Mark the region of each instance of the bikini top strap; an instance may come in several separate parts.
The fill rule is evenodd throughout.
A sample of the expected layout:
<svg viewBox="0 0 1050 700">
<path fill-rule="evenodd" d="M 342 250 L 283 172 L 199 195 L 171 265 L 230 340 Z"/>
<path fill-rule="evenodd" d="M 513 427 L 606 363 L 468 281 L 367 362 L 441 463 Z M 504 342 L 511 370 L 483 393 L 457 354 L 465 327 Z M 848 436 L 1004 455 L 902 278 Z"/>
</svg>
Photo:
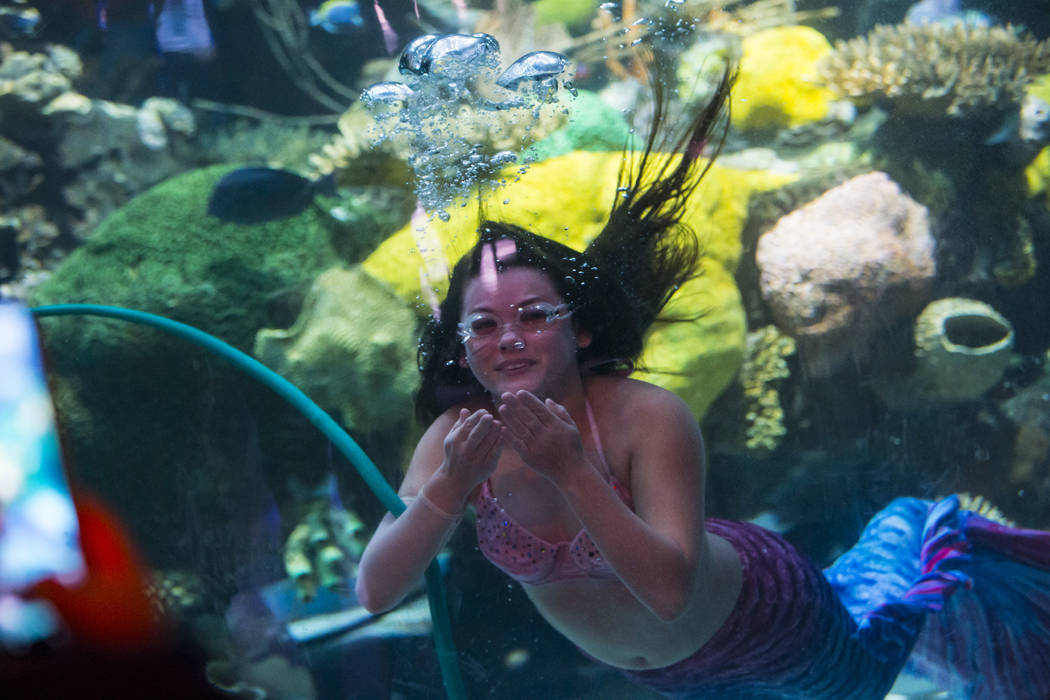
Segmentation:
<svg viewBox="0 0 1050 700">
<path fill-rule="evenodd" d="M 600 434 L 597 427 L 597 424 L 591 404 L 589 399 L 585 398 L 585 402 L 586 412 L 593 441 L 596 447 L 601 465 L 607 477 L 612 475 L 611 470 L 605 456 Z"/>
</svg>

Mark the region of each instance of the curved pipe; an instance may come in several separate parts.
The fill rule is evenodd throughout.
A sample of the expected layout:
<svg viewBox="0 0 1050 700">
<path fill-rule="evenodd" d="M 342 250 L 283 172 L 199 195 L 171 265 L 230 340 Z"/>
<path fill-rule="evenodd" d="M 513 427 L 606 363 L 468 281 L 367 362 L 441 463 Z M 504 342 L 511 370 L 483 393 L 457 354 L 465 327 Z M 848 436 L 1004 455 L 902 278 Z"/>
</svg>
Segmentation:
<svg viewBox="0 0 1050 700">
<path fill-rule="evenodd" d="M 192 326 L 156 315 L 120 307 L 90 304 L 61 304 L 36 307 L 29 309 L 38 317 L 69 315 L 86 315 L 110 318 L 146 325 L 185 339 L 227 360 L 237 368 L 267 386 L 287 401 L 323 433 L 350 462 L 383 505 L 397 517 L 407 507 L 382 476 L 376 466 L 344 429 L 301 390 L 289 381 L 250 356 L 213 336 Z M 425 576 L 437 655 L 446 693 L 451 700 L 466 698 L 457 662 L 443 579 L 438 564 L 433 561 L 427 568 Z"/>
</svg>

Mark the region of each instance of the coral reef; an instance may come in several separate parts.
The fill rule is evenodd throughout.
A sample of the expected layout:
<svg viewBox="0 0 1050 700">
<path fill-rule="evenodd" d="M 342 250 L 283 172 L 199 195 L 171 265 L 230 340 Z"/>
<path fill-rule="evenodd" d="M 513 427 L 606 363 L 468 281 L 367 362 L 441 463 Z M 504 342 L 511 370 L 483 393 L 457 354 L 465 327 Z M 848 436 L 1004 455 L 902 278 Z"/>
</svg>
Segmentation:
<svg viewBox="0 0 1050 700">
<path fill-rule="evenodd" d="M 33 294 L 33 303 L 61 303 L 84 302 L 116 304 L 177 318 L 211 332 L 240 347 L 250 347 L 256 329 L 267 324 L 265 305 L 259 305 L 259 299 L 296 286 L 306 287 L 315 274 L 341 261 L 333 241 L 349 234 L 319 208 L 309 207 L 297 217 L 248 227 L 227 223 L 206 214 L 208 199 L 216 182 L 233 168 L 216 166 L 177 176 L 149 190 L 109 216 L 86 243 L 75 251 L 47 284 Z M 99 329 L 109 344 L 125 333 Z"/>
<path fill-rule="evenodd" d="M 595 8 L 594 3 L 589 0 L 536 0 L 532 5 L 537 25 L 566 25 L 570 26 L 585 23 L 592 18 Z"/>
<path fill-rule="evenodd" d="M 817 83 L 816 65 L 831 52 L 831 45 L 824 36 L 814 29 L 803 26 L 775 27 L 743 38 L 739 77 L 734 89 L 732 104 L 734 124 L 744 131 L 793 127 L 820 120 L 828 115 L 830 102 L 835 97 L 831 92 Z"/>
<path fill-rule="evenodd" d="M 72 89 L 73 81 L 80 76 L 82 68 L 81 61 L 75 52 L 65 47 L 54 45 L 47 46 L 44 53 L 15 50 L 11 44 L 3 42 L 0 46 L 0 112 L 4 116 L 0 126 L 7 128 L 15 118 L 35 114 L 49 102 Z"/>
<path fill-rule="evenodd" d="M 784 414 L 779 394 L 779 385 L 791 375 L 787 360 L 796 352 L 796 342 L 789 336 L 783 335 L 776 327 L 771 325 L 749 333 L 747 340 L 747 356 L 737 380 L 742 387 L 744 399 L 748 406 L 744 416 L 745 448 L 757 453 L 771 453 L 777 448 L 787 431 L 784 422 Z"/>
<path fill-rule="evenodd" d="M 879 25 L 866 36 L 839 42 L 818 68 L 832 92 L 862 103 L 883 102 L 891 104 L 896 113 L 931 118 L 960 117 L 988 111 L 1002 111 L 1021 102 L 1027 84 L 1033 77 L 1050 71 L 1050 43 L 1037 41 L 1008 26 L 979 27 L 958 23 L 951 26 L 936 24 L 910 25 Z"/>
<path fill-rule="evenodd" d="M 306 478 L 326 465 L 324 446 L 316 447 L 317 432 L 259 386 L 249 385 L 223 363 L 210 362 L 200 349 L 135 325 L 85 318 L 47 320 L 43 337 L 51 355 L 58 407 L 76 450 L 80 477 L 103 494 L 128 505 L 123 514 L 134 531 L 164 535 L 185 511 L 166 505 L 189 493 L 214 494 L 205 511 L 217 513 L 246 499 L 246 429 L 261 442 L 268 469 L 297 471 Z M 376 225 L 347 227 L 318 206 L 310 206 L 294 217 L 247 227 L 225 222 L 206 214 L 210 192 L 230 166 L 217 166 L 176 176 L 149 190 L 109 216 L 86 243 L 71 254 L 48 281 L 37 288 L 29 300 L 34 304 L 85 302 L 116 305 L 154 313 L 198 327 L 248 352 L 259 329 L 291 326 L 314 278 L 321 272 L 365 255 L 387 231 Z M 371 218 L 360 211 L 367 203 L 344 203 L 363 223 Z M 175 547 L 163 544 L 160 556 L 171 557 Z M 411 340 L 404 340 L 405 353 L 412 350 Z M 281 478 L 271 481 L 280 494 Z"/>
<path fill-rule="evenodd" d="M 314 282 L 297 321 L 289 329 L 262 329 L 255 337 L 254 353 L 262 362 L 287 378 L 324 406 L 337 410 L 345 424 L 365 433 L 386 425 L 404 423 L 410 419 L 411 397 L 416 386 L 415 343 L 417 336 L 417 317 L 404 302 L 358 267 L 348 269 L 334 268 L 321 273 Z"/>
<path fill-rule="evenodd" d="M 686 0 L 686 10 L 696 17 L 696 9 L 706 9 L 706 16 L 697 17 L 707 22 L 712 30 L 722 32 L 746 35 L 769 28 L 792 25 L 811 24 L 838 16 L 841 11 L 839 7 L 829 6 L 805 9 L 798 9 L 796 0 L 764 0 L 738 1 L 729 3 L 712 0 Z"/>
<path fill-rule="evenodd" d="M 983 495 L 966 492 L 957 493 L 961 509 L 968 510 L 989 519 L 1000 523 L 1009 527 L 1018 527 L 1016 522 L 1006 517 L 1003 513 L 996 505 Z"/>
<path fill-rule="evenodd" d="M 916 368 L 904 378 L 885 378 L 873 384 L 877 394 L 887 404 L 901 410 L 919 408 L 932 403 L 973 401 L 978 399 L 1001 380 L 1004 372 L 1014 359 L 1012 350 L 1014 337 L 1013 328 L 1007 319 L 983 302 L 963 298 L 951 297 L 932 302 L 921 312 L 915 323 L 914 334 Z"/>
<path fill-rule="evenodd" d="M 1027 494 L 1032 503 L 1033 511 L 1045 519 L 1046 510 L 1050 502 L 1050 412 L 1046 409 L 1050 392 L 1050 373 L 1046 369 L 1050 356 L 1048 351 L 1042 358 L 1044 364 L 1042 373 L 1034 381 L 1000 404 L 1000 409 L 1013 428 L 1011 461 L 1005 473 L 1006 486 L 1012 493 Z"/>
<path fill-rule="evenodd" d="M 463 140 L 480 146 L 487 153 L 519 149 L 535 142 L 565 125 L 569 120 L 570 109 L 563 103 L 545 105 L 529 118 L 524 118 L 521 113 L 504 111 L 479 114 L 464 110 L 451 117 L 442 117 L 447 127 L 453 126 Z M 320 173 L 334 172 L 349 167 L 353 161 L 367 151 L 377 149 L 407 161 L 414 153 L 404 139 L 394 139 L 380 143 L 376 136 L 379 132 L 374 119 L 360 103 L 355 103 L 340 118 L 338 124 L 339 134 L 310 159 L 312 166 Z"/>
<path fill-rule="evenodd" d="M 794 176 L 714 167 L 702 183 L 703 196 L 692 198 L 684 220 L 700 237 L 706 253 L 700 277 L 684 285 L 668 307 L 669 315 L 689 317 L 701 313 L 697 323 L 667 324 L 653 330 L 641 360 L 647 371 L 637 375 L 679 393 L 700 417 L 737 371 L 744 355 L 745 321 L 738 291 L 732 276 L 740 256 L 740 233 L 752 194 L 787 184 Z M 484 197 L 485 215 L 537 231 L 580 250 L 599 232 L 608 214 L 622 162 L 621 152 L 575 152 L 533 164 L 523 176 L 513 169 L 504 173 L 509 184 Z M 389 285 L 403 299 L 416 307 L 421 315 L 428 312 L 447 284 L 447 267 L 474 243 L 478 212 L 476 200 L 468 197 L 450 209 L 451 220 L 416 221 L 387 239 L 362 263 L 365 270 Z"/>
<path fill-rule="evenodd" d="M 79 57 L 70 48 L 47 44 L 34 51 L 15 50 L 10 44 L 0 42 L 0 169 L 4 184 L 0 186 L 0 213 L 16 231 L 16 246 L 10 260 L 0 262 L 3 293 L 24 297 L 77 242 L 87 237 L 104 216 L 150 186 L 188 167 L 195 158 L 182 148 L 196 136 L 195 118 L 185 107 L 170 99 L 151 98 L 140 108 L 90 98 L 73 89 L 82 69 Z M 56 235 L 39 235 L 41 231 L 54 229 Z"/>
<path fill-rule="evenodd" d="M 324 147 L 311 161 L 319 173 L 342 171 L 368 150 L 378 149 L 410 166 L 412 183 L 423 208 L 443 216 L 450 201 L 479 182 L 491 179 L 502 166 L 519 161 L 522 150 L 567 123 L 570 109 L 563 101 L 575 93 L 568 59 L 550 50 L 521 56 L 501 74 L 501 47 L 496 37 L 483 33 L 468 35 L 425 35 L 410 42 L 400 56 L 398 80 L 385 79 L 366 88 L 358 102 L 339 118 L 340 136 Z M 537 53 L 545 54 L 553 63 L 537 73 Z M 431 50 L 443 57 L 431 65 Z M 508 80 L 508 72 L 518 76 Z"/>
<path fill-rule="evenodd" d="M 934 245 L 925 208 L 903 193 L 884 173 L 875 172 L 855 177 L 782 219 L 758 240 L 756 256 L 762 294 L 778 326 L 798 340 L 801 361 L 813 377 L 829 376 L 849 357 L 866 360 L 874 334 L 894 320 L 918 309 L 928 296 L 934 277 Z"/>
<path fill-rule="evenodd" d="M 287 123 L 270 119 L 255 120 L 239 119 L 226 127 L 211 129 L 202 133 L 199 142 L 201 150 L 215 163 L 255 163 L 299 172 L 311 170 L 311 158 L 324 149 L 332 140 L 331 130 L 309 124 Z"/>
<path fill-rule="evenodd" d="M 61 231 L 48 217 L 44 207 L 34 204 L 26 204 L 0 219 L 0 295 L 24 299 L 27 292 L 42 281 L 64 256 Z"/>
<path fill-rule="evenodd" d="M 1011 229 L 1004 221 L 1001 229 L 1005 229 L 1001 240 L 996 248 L 996 260 L 991 270 L 992 276 L 999 285 L 1009 288 L 1018 288 L 1035 278 L 1038 265 L 1032 228 L 1027 218 L 1018 215 L 1015 226 Z"/>
<path fill-rule="evenodd" d="M 249 700 L 297 698 L 303 700 L 315 700 L 318 696 L 315 682 L 307 666 L 293 664 L 287 658 L 275 653 L 259 658 L 239 658 L 235 660 L 214 660 L 208 662 L 206 672 L 208 680 L 227 697 Z"/>
<path fill-rule="evenodd" d="M 1045 206 L 1050 210 L 1050 145 L 1042 150 L 1026 169 L 1025 173 L 1028 195 L 1034 199 L 1042 198 L 1045 202 Z"/>
<path fill-rule="evenodd" d="M 283 555 L 285 571 L 294 583 L 300 599 L 308 601 L 314 598 L 319 586 L 328 588 L 341 586 L 357 575 L 357 565 L 364 550 L 369 534 L 357 514 L 343 508 L 331 499 L 318 498 L 303 504 L 305 512 L 288 536 Z"/>
<path fill-rule="evenodd" d="M 195 572 L 187 570 L 165 570 L 153 572 L 146 592 L 156 609 L 158 616 L 168 616 L 172 619 L 184 619 L 208 610 L 210 602 L 206 584 Z"/>
<path fill-rule="evenodd" d="M 1031 383 L 1017 390 L 1007 399 L 999 403 L 999 409 L 1008 422 L 1008 429 L 1006 439 L 1010 441 L 1010 453 L 1000 474 L 996 474 L 1000 489 L 1009 496 L 1008 502 L 1024 503 L 1025 518 L 1045 524 L 1050 506 L 1050 411 L 1046 410 L 1050 392 L 1050 351 L 1041 356 L 1042 368 Z"/>
<path fill-rule="evenodd" d="M 505 0 L 481 5 L 421 0 L 422 16 L 380 1 L 401 46 L 426 26 L 431 31 L 490 32 L 512 59 L 534 49 L 562 52 L 586 89 L 533 110 L 481 109 L 446 82 L 416 142 L 381 131 L 358 97 L 366 84 L 406 80 L 383 46 L 368 2 L 365 33 L 336 35 L 311 26 L 297 0 L 217 0 L 211 7 L 218 62 L 172 61 L 171 68 L 197 73 L 188 100 L 145 98 L 174 86 L 148 83 L 166 57 L 117 44 L 117 27 L 98 46 L 64 49 L 58 9 L 48 9 L 40 35 L 0 44 L 0 292 L 39 302 L 96 302 L 139 308 L 199 326 L 257 357 L 298 385 L 341 422 L 393 482 L 419 426 L 410 426 L 416 330 L 443 292 L 450 263 L 474 241 L 479 216 L 507 220 L 582 249 L 605 223 L 627 140 L 646 132 L 650 76 L 665 87 L 674 113 L 699 107 L 726 62 L 740 61 L 726 150 L 692 198 L 686 220 L 706 249 L 701 275 L 679 290 L 667 312 L 697 321 L 654 325 L 637 376 L 678 392 L 702 421 L 711 457 L 710 514 L 762 519 L 818 560 L 853 542 L 863 516 L 899 494 L 928 496 L 963 489 L 993 497 L 1013 518 L 1045 528 L 1050 505 L 1050 333 L 1044 318 L 1050 216 L 1050 45 L 1012 27 L 879 26 L 865 36 L 828 43 L 903 15 L 911 0 L 871 0 L 819 10 L 813 0 L 627 0 L 617 3 Z M 206 652 L 211 680 L 232 696 L 320 697 L 357 682 L 283 654 L 284 624 L 256 605 L 227 616 L 235 593 L 281 577 L 288 596 L 346 582 L 362 540 L 383 510 L 314 428 L 264 389 L 202 351 L 145 328 L 86 318 L 41 320 L 58 410 L 74 451 L 78 479 L 113 502 L 161 571 L 151 592 Z M 214 183 L 235 164 L 264 164 L 311 175 L 334 173 L 340 192 L 287 220 L 242 227 L 205 216 Z M 449 222 L 417 209 L 418 154 L 429 147 L 442 160 L 440 176 L 462 187 L 470 155 L 515 165 L 482 173 L 484 184 L 447 206 Z M 412 689 L 437 672 L 398 653 L 396 669 L 352 662 L 341 637 L 339 665 Z M 497 572 L 477 572 L 474 558 L 461 557 L 452 570 L 453 596 L 507 597 Z M 497 651 L 470 682 L 473 695 L 515 694 Z M 349 508 L 309 486 L 338 473 Z M 117 65 L 144 64 L 133 88 L 114 86 Z M 458 624 L 496 650 L 475 628 L 492 607 L 479 606 Z M 994 301 L 940 300 L 919 314 L 932 292 Z M 557 653 L 513 639 L 510 654 Z M 467 531 L 450 544 L 458 554 L 474 546 Z M 852 16 L 876 5 L 884 10 L 862 23 Z M 487 89 L 475 95 L 497 105 L 503 93 Z M 143 3 L 110 2 L 115 26 L 122 8 Z M 1041 38 L 1047 30 L 1009 14 Z M 102 100 L 135 93 L 134 105 Z M 998 515 L 977 496 L 969 506 Z"/>
<path fill-rule="evenodd" d="M 1030 135 L 1041 137 L 1041 141 L 1046 144 L 1026 166 L 1025 175 L 1028 196 L 1035 199 L 1044 198 L 1046 208 L 1050 209 L 1050 142 L 1050 118 L 1046 115 L 1044 106 L 1044 113 L 1040 115 L 1042 119 L 1038 125 L 1037 133 Z M 1050 104 L 1050 74 L 1037 77 L 1029 86 L 1027 92 L 1027 97 L 1035 102 L 1040 102 L 1044 105 Z"/>
<path fill-rule="evenodd" d="M 567 102 L 569 113 L 567 123 L 528 147 L 525 157 L 530 161 L 540 161 L 576 150 L 585 151 L 613 151 L 625 147 L 631 136 L 631 129 L 621 112 L 612 108 L 595 93 L 581 89 L 575 98 Z"/>
</svg>

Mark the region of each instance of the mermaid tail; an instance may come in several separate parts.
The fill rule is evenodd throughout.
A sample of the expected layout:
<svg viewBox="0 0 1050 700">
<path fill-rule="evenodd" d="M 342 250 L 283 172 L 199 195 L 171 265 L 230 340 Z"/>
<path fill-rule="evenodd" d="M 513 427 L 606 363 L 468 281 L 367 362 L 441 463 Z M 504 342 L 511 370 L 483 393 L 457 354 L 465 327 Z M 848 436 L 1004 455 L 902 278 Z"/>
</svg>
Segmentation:
<svg viewBox="0 0 1050 700">
<path fill-rule="evenodd" d="M 903 664 L 958 696 L 978 700 L 1001 698 L 1044 700 L 1050 697 L 1050 556 L 1050 533 L 1007 527 L 961 508 L 955 496 L 933 503 L 916 499 L 897 499 L 872 519 L 857 545 L 843 555 L 824 573 L 857 624 L 857 640 L 874 656 L 889 664 Z"/>
</svg>

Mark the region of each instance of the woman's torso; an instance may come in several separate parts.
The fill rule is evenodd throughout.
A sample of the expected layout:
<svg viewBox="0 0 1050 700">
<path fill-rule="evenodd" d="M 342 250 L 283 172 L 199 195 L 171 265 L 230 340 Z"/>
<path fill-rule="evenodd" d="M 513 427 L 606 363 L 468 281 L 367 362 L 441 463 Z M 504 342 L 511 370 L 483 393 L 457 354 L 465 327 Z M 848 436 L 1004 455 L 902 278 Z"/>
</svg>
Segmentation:
<svg viewBox="0 0 1050 700">
<path fill-rule="evenodd" d="M 624 668 L 641 669 L 667 666 L 691 654 L 712 637 L 731 612 L 740 588 L 740 565 L 736 553 L 725 540 L 708 534 L 691 600 L 683 614 L 671 621 L 661 620 L 636 599 L 618 579 L 596 566 L 591 576 L 584 573 L 538 585 L 522 582 L 527 594 L 548 621 L 585 652 L 603 662 Z M 582 526 L 554 484 L 522 463 L 515 452 L 507 450 L 489 481 L 492 496 L 515 526 L 548 543 L 567 546 L 579 540 Z M 634 438 L 638 430 L 628 430 L 626 421 L 643 421 L 645 417 L 630 414 L 631 392 L 653 389 L 639 382 L 618 378 L 594 377 L 586 381 L 586 397 L 593 410 L 594 424 L 584 415 L 574 416 L 587 455 L 596 468 L 609 470 L 609 485 L 630 489 Z M 596 423 L 598 435 L 591 434 Z M 629 502 L 629 493 L 620 496 Z"/>
</svg>

